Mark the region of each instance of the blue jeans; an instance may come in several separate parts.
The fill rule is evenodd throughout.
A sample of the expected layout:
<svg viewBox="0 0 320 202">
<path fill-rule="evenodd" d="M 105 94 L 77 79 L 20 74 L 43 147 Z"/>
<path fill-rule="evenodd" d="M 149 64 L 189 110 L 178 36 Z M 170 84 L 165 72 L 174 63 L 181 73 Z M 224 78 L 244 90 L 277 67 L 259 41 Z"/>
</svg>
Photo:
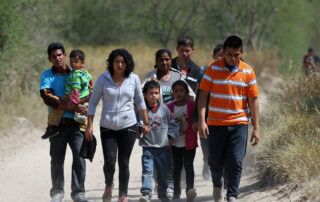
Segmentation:
<svg viewBox="0 0 320 202">
<path fill-rule="evenodd" d="M 165 147 L 160 148 L 150 147 L 143 147 L 142 162 L 142 185 L 141 190 L 140 190 L 143 195 L 146 194 L 152 195 L 153 183 L 153 176 L 154 168 L 156 169 L 158 188 L 158 197 L 161 198 L 165 196 L 166 196 L 166 191 L 168 186 L 167 182 L 168 170 L 169 160 L 168 149 Z"/>
<path fill-rule="evenodd" d="M 52 187 L 50 191 L 51 198 L 52 197 L 57 194 L 64 194 L 64 163 L 67 145 L 68 143 L 73 154 L 72 171 L 71 187 L 72 191 L 71 194 L 71 198 L 76 199 L 74 198 L 84 197 L 85 190 L 84 186 L 85 178 L 86 167 L 85 160 L 79 156 L 80 151 L 84 136 L 80 131 L 79 124 L 71 119 L 70 119 L 67 124 L 60 124 L 60 134 L 50 139 L 50 145 L 51 167 L 51 171 Z"/>
<path fill-rule="evenodd" d="M 223 174 L 226 179 L 225 180 L 227 183 L 227 198 L 232 196 L 237 198 L 238 194 L 238 190 L 240 182 L 241 177 L 242 167 L 243 160 L 245 156 L 247 143 L 248 131 L 248 125 L 236 125 L 232 126 L 209 126 L 209 163 L 211 171 L 212 176 L 212 180 L 215 187 L 222 188 L 223 178 Z"/>
</svg>

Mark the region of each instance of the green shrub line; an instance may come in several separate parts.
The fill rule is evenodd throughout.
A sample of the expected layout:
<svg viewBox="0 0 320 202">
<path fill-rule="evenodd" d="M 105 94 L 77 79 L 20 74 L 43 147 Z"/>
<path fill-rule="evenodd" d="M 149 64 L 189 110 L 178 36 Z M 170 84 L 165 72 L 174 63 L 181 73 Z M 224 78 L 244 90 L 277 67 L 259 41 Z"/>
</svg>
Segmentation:
<svg viewBox="0 0 320 202">
<path fill-rule="evenodd" d="M 319 114 L 320 104 L 320 96 L 318 88 L 320 81 L 319 77 L 312 78 L 301 76 L 286 77 L 286 82 L 277 87 L 282 90 L 274 94 L 269 101 L 270 107 L 274 110 L 269 110 L 262 120 L 262 131 L 263 137 L 262 144 L 257 155 L 257 161 L 260 168 L 260 176 L 264 182 L 273 184 L 284 183 L 300 184 L 308 181 L 320 175 L 320 157 L 319 153 L 320 145 L 320 118 Z"/>
</svg>

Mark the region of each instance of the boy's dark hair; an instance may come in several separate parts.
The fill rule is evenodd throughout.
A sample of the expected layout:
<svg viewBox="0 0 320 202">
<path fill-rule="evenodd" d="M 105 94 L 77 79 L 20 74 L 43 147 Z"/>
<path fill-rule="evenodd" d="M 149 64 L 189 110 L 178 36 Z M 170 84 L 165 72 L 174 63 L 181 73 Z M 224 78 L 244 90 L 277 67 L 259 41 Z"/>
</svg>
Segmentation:
<svg viewBox="0 0 320 202">
<path fill-rule="evenodd" d="M 160 85 L 157 81 L 153 80 L 149 80 L 151 81 L 147 81 L 144 86 L 143 89 L 143 93 L 145 94 L 149 91 L 147 90 L 153 89 L 155 88 L 160 90 Z"/>
<path fill-rule="evenodd" d="M 191 46 L 193 49 L 194 44 L 193 39 L 190 37 L 186 36 L 182 36 L 178 38 L 177 41 L 177 47 L 180 46 Z"/>
<path fill-rule="evenodd" d="M 223 48 L 223 45 L 221 44 L 219 44 L 215 46 L 213 50 L 213 55 L 215 55 L 220 52 Z"/>
<path fill-rule="evenodd" d="M 69 57 L 72 58 L 78 58 L 83 62 L 85 60 L 85 56 L 84 52 L 78 49 L 74 49 L 76 50 L 72 50 Z"/>
<path fill-rule="evenodd" d="M 52 52 L 55 50 L 60 49 L 65 55 L 65 49 L 63 45 L 59 42 L 55 42 L 50 44 L 49 45 L 47 49 L 48 57 L 50 57 Z"/>
<path fill-rule="evenodd" d="M 241 38 L 235 35 L 231 35 L 233 36 L 229 36 L 224 42 L 223 47 L 224 49 L 228 48 L 232 48 L 236 49 L 241 48 L 242 50 L 243 46 L 243 43 Z"/>
<path fill-rule="evenodd" d="M 124 59 L 126 64 L 125 75 L 123 76 L 128 77 L 129 77 L 130 73 L 133 72 L 135 65 L 132 55 L 125 49 L 121 48 L 120 49 L 116 49 L 111 52 L 108 57 L 107 62 L 107 68 L 112 76 L 113 76 L 114 72 L 113 66 L 113 62 L 117 56 L 122 56 Z"/>
<path fill-rule="evenodd" d="M 183 80 L 179 80 L 175 81 L 172 85 L 172 92 L 174 88 L 174 87 L 179 85 L 184 87 L 187 95 L 189 94 L 189 90 L 187 82 Z"/>
<path fill-rule="evenodd" d="M 154 68 L 156 68 L 156 66 L 158 60 L 161 56 L 163 54 L 167 54 L 172 60 L 172 55 L 170 51 L 166 49 L 160 49 L 156 51 L 155 58 L 155 62 L 156 64 L 155 63 Z"/>
</svg>

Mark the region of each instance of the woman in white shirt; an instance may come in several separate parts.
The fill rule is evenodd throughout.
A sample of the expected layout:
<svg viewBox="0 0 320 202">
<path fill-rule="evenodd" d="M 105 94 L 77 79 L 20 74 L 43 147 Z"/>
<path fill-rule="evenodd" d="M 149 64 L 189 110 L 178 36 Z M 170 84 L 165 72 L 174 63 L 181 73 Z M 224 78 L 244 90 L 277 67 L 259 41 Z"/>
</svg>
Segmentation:
<svg viewBox="0 0 320 202">
<path fill-rule="evenodd" d="M 134 106 L 136 106 L 142 118 L 144 124 L 143 127 L 144 132 L 149 131 L 146 107 L 141 89 L 140 81 L 137 75 L 133 73 L 134 67 L 134 62 L 131 54 L 126 49 L 116 49 L 111 52 L 107 61 L 107 71 L 100 75 L 95 84 L 89 104 L 88 113 L 88 124 L 86 132 L 86 137 L 89 141 L 92 137 L 93 127 L 93 120 L 97 104 L 102 98 L 103 107 L 100 122 L 101 139 L 104 157 L 104 171 L 106 187 L 102 198 L 103 202 L 111 202 L 116 159 L 118 150 L 119 178 L 119 202 L 128 202 L 127 195 L 129 176 L 129 161 L 138 130 Z"/>
</svg>

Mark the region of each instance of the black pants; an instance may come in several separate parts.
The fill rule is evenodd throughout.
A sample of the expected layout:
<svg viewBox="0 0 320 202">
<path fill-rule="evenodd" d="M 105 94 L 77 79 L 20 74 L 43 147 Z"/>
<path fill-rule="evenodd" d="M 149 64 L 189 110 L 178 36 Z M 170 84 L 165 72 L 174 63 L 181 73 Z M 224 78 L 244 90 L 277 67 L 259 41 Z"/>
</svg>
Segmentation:
<svg viewBox="0 0 320 202">
<path fill-rule="evenodd" d="M 195 187 L 194 186 L 194 169 L 193 164 L 195 156 L 196 151 L 195 149 L 191 150 L 186 150 L 186 148 L 184 147 L 178 147 L 172 146 L 172 152 L 174 168 L 173 172 L 174 188 L 174 194 L 176 195 L 180 195 L 181 193 L 181 183 L 180 185 L 181 178 L 181 174 L 183 166 L 184 166 L 186 174 L 187 191 L 188 190 Z"/>
<path fill-rule="evenodd" d="M 210 134 L 208 137 L 209 141 L 209 163 L 211 170 L 212 176 L 212 180 L 215 187 L 221 187 L 223 182 L 223 175 L 227 189 L 227 198 L 232 197 L 238 197 L 238 190 L 240 182 L 242 170 L 242 165 L 246 152 L 247 141 L 248 133 L 248 125 L 234 125 L 232 126 L 209 126 L 209 130 Z"/>
<path fill-rule="evenodd" d="M 113 180 L 115 169 L 115 165 L 118 152 L 119 179 L 119 195 L 127 195 L 128 185 L 130 172 L 129 174 L 129 161 L 134 144 L 136 139 L 136 135 L 138 130 L 137 125 L 134 125 L 127 128 L 118 131 L 112 130 L 105 128 L 100 127 L 101 135 L 101 140 L 104 157 L 104 166 L 103 168 L 105 177 L 105 181 L 106 187 L 111 187 L 113 184 Z"/>
<path fill-rule="evenodd" d="M 79 124 L 72 119 L 64 118 L 69 123 L 61 123 L 59 127 L 60 127 L 60 134 L 50 139 L 50 145 L 51 167 L 51 171 L 52 187 L 50 191 L 51 198 L 58 194 L 64 194 L 64 163 L 66 152 L 68 143 L 72 152 L 73 159 L 72 163 L 71 196 L 74 199 L 79 198 L 84 196 L 85 191 L 84 184 L 85 180 L 86 164 L 84 159 L 79 156 L 80 150 L 84 137 L 84 136 L 80 131 Z"/>
</svg>

